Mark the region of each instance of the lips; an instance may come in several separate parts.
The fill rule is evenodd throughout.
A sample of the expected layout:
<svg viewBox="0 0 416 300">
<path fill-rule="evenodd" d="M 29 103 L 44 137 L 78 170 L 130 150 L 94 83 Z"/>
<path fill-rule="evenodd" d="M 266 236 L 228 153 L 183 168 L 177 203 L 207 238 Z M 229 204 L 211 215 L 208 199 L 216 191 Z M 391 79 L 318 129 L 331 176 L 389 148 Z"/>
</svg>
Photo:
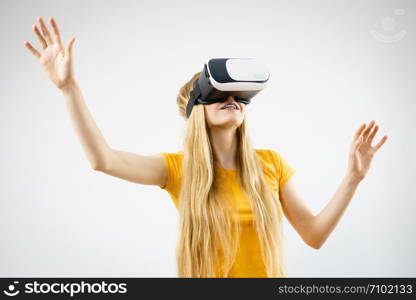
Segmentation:
<svg viewBox="0 0 416 300">
<path fill-rule="evenodd" d="M 234 105 L 235 109 L 238 110 L 239 109 L 236 103 L 234 102 L 230 103 L 228 103 L 221 107 L 221 109 L 223 109 L 228 105 Z"/>
</svg>

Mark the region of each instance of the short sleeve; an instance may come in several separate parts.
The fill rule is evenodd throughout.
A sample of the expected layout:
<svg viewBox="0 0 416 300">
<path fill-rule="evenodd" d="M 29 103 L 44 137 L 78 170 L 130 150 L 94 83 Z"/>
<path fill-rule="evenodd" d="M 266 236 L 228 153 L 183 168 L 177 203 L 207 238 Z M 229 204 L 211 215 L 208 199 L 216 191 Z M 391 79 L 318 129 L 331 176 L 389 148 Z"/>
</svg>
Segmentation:
<svg viewBox="0 0 416 300">
<path fill-rule="evenodd" d="M 269 150 L 271 154 L 273 161 L 278 173 L 279 188 L 283 186 L 292 176 L 296 171 L 278 152 L 273 150 Z"/>
<path fill-rule="evenodd" d="M 176 195 L 177 192 L 179 187 L 180 181 L 181 165 L 182 161 L 181 156 L 177 153 L 162 152 L 161 155 L 163 156 L 167 173 L 167 181 L 165 185 L 160 187 L 160 188 L 165 190 L 171 194 Z"/>
</svg>

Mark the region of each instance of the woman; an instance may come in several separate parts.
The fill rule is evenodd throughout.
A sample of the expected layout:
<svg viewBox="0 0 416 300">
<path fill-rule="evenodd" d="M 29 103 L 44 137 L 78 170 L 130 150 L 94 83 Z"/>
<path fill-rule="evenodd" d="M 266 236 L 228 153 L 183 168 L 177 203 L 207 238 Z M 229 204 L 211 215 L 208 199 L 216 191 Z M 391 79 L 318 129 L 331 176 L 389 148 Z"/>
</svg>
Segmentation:
<svg viewBox="0 0 416 300">
<path fill-rule="evenodd" d="M 27 40 L 23 43 L 39 60 L 43 69 L 51 80 L 63 93 L 72 120 L 86 154 L 93 169 L 136 183 L 158 186 L 171 194 L 180 216 L 180 233 L 177 251 L 178 273 L 180 277 L 285 277 L 281 224 L 283 213 L 307 245 L 319 249 L 333 230 L 349 203 L 358 185 L 366 175 L 374 155 L 386 140 L 385 135 L 375 147 L 370 146 L 378 129 L 374 121 L 360 126 L 356 132 L 351 145 L 347 172 L 334 196 L 326 207 L 317 215 L 313 215 L 296 192 L 294 180 L 289 180 L 295 171 L 277 151 L 264 149 L 254 149 L 247 132 L 246 105 L 235 101 L 233 96 L 228 96 L 225 102 L 194 106 L 191 114 L 187 120 L 187 127 L 183 150 L 177 153 L 162 153 L 146 156 L 113 149 L 107 144 L 87 108 L 73 72 L 73 46 L 75 38 L 70 39 L 64 49 L 55 19 L 49 18 L 53 33 L 49 31 L 43 19 L 37 18 L 41 28 L 33 24 L 33 30 L 43 50 L 37 51 Z M 194 81 L 198 79 L 200 73 L 196 73 L 181 89 L 177 98 L 180 114 L 186 118 L 186 107 Z"/>
</svg>

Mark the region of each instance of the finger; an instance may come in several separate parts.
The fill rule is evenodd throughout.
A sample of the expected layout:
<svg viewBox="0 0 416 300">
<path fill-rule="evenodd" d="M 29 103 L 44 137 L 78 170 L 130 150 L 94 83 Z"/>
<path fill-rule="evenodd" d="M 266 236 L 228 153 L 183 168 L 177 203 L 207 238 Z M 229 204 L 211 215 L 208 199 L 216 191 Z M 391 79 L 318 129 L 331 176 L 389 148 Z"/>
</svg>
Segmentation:
<svg viewBox="0 0 416 300">
<path fill-rule="evenodd" d="M 380 126 L 376 125 L 370 134 L 367 139 L 367 142 L 369 142 L 371 146 L 371 142 L 373 141 L 373 139 L 377 132 L 379 128 L 379 127 Z"/>
<path fill-rule="evenodd" d="M 72 51 L 73 45 L 75 41 L 76 38 L 74 37 L 68 41 L 66 47 L 65 52 L 65 56 L 69 56 L 67 57 L 72 58 Z"/>
<path fill-rule="evenodd" d="M 364 131 L 363 134 L 365 140 L 367 137 L 367 136 L 375 123 L 375 122 L 373 119 L 368 125 Z"/>
<path fill-rule="evenodd" d="M 355 153 L 359 148 L 362 144 L 364 139 L 363 138 L 362 134 L 355 142 L 353 148 L 352 152 Z"/>
<path fill-rule="evenodd" d="M 55 38 L 58 44 L 60 49 L 63 49 L 63 46 L 59 29 L 57 24 L 55 20 L 51 16 L 50 21 L 50 22 L 52 26 L 54 32 Z"/>
<path fill-rule="evenodd" d="M 24 44 L 26 47 L 27 48 L 38 58 L 42 57 L 41 56 L 41 55 L 28 41 L 24 41 Z"/>
<path fill-rule="evenodd" d="M 38 21 L 39 21 L 42 32 L 45 37 L 48 44 L 53 44 L 53 41 L 49 31 L 48 30 L 44 21 L 41 17 L 38 17 Z"/>
<path fill-rule="evenodd" d="M 355 153 L 362 142 L 362 136 L 361 136 L 354 140 L 354 141 L 351 146 L 350 150 L 350 154 L 355 154 Z"/>
<path fill-rule="evenodd" d="M 354 136 L 354 141 L 356 141 L 359 136 L 360 136 L 362 132 L 365 127 L 366 124 L 364 123 L 362 124 L 361 125 L 356 132 Z"/>
<path fill-rule="evenodd" d="M 384 136 L 379 142 L 379 144 L 378 142 L 376 146 L 375 144 L 374 151 L 375 152 L 384 144 L 387 139 L 387 136 Z"/>
<path fill-rule="evenodd" d="M 43 49 L 47 48 L 47 44 L 45 40 L 41 34 L 38 27 L 35 25 L 32 26 L 32 27 L 38 40 L 41 45 L 42 49 Z"/>
</svg>

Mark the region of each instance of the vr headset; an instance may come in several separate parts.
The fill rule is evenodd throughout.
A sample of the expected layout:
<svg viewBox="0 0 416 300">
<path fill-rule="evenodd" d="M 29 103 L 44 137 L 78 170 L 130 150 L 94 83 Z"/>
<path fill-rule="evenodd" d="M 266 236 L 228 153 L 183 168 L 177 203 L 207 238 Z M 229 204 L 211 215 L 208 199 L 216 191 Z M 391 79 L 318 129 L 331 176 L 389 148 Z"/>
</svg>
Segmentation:
<svg viewBox="0 0 416 300">
<path fill-rule="evenodd" d="M 190 95 L 190 99 L 187 104 L 186 111 L 187 118 L 189 118 L 194 105 L 203 104 L 210 104 L 218 102 L 225 102 L 228 96 L 234 96 L 234 100 L 245 104 L 249 104 L 254 96 L 266 87 L 270 74 L 268 69 L 265 64 L 254 58 L 210 58 L 204 65 L 203 70 L 200 75 L 198 80 L 195 81 Z"/>
</svg>

